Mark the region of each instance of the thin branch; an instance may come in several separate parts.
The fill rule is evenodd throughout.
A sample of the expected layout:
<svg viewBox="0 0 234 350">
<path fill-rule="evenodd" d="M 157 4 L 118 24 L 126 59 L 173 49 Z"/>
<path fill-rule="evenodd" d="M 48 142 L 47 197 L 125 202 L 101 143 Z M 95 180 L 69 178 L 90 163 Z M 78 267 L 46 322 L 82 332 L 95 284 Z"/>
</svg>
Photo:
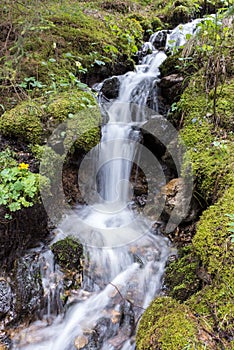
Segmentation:
<svg viewBox="0 0 234 350">
<path fill-rule="evenodd" d="M 146 309 L 138 305 L 136 305 L 130 300 L 124 297 L 123 296 L 122 294 L 116 285 L 115 285 L 111 282 L 108 283 L 111 285 L 116 289 L 120 296 L 123 300 L 128 302 L 134 307 L 141 308 L 139 309 L 145 310 L 146 310 Z"/>
</svg>

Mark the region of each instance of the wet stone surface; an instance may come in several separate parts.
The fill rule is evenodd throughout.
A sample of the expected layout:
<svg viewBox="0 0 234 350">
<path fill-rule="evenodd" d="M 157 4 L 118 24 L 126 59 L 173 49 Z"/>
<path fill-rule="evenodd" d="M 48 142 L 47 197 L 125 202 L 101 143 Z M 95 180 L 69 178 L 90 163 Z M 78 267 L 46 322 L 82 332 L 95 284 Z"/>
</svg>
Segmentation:
<svg viewBox="0 0 234 350">
<path fill-rule="evenodd" d="M 3 278 L 0 278 L 0 319 L 10 310 L 12 301 L 12 293 L 11 288 L 7 281 Z"/>
</svg>

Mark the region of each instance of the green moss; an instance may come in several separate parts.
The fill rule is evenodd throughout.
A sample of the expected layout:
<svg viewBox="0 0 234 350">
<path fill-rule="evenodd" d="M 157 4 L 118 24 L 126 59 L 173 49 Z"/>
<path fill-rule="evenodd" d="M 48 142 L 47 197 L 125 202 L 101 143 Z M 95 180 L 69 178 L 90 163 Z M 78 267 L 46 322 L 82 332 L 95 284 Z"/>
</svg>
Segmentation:
<svg viewBox="0 0 234 350">
<path fill-rule="evenodd" d="M 101 119 L 100 115 L 100 111 L 97 107 L 96 109 L 87 110 L 85 111 L 83 110 L 76 114 L 73 119 L 67 122 L 66 127 L 66 132 L 64 142 L 65 149 L 70 150 L 76 148 L 85 150 L 86 152 L 97 145 L 100 140 L 100 123 Z"/>
<path fill-rule="evenodd" d="M 231 242 L 231 234 L 228 230 L 228 218 L 226 214 L 234 212 L 234 184 L 227 190 L 226 190 L 222 197 L 215 205 L 211 206 L 203 213 L 197 226 L 197 231 L 193 240 L 193 248 L 186 247 L 183 252 L 185 255 L 175 262 L 169 268 L 169 281 L 170 287 L 168 294 L 176 298 L 180 297 L 187 282 L 196 280 L 196 271 L 210 278 L 202 278 L 203 282 L 203 288 L 198 291 L 194 290 L 192 295 L 186 300 L 185 305 L 190 309 L 192 314 L 196 314 L 197 321 L 200 327 L 208 334 L 212 334 L 213 339 L 216 339 L 216 343 L 207 348 L 216 349 L 233 349 L 232 340 L 234 336 L 233 324 L 234 320 L 234 246 Z M 200 267 L 193 266 L 193 262 L 199 257 Z M 190 264 L 186 266 L 186 261 Z M 192 286 L 188 284 L 188 289 Z M 184 279 L 182 278 L 184 271 Z M 167 275 L 165 279 L 167 282 Z"/>
<path fill-rule="evenodd" d="M 136 339 L 137 350 L 166 350 L 170 349 L 173 350 L 191 349 L 203 349 L 203 345 L 198 338 L 199 333 L 197 324 L 195 318 L 193 318 L 188 308 L 169 297 L 161 297 L 154 300 L 147 309 L 143 315 L 138 328 Z"/>
<path fill-rule="evenodd" d="M 191 288 L 189 284 L 197 280 L 196 274 L 199 262 L 209 279 L 199 292 L 195 289 L 184 304 L 176 304 L 176 301 L 170 298 L 157 298 L 149 307 L 143 315 L 137 334 L 137 350 L 164 349 L 222 349 L 233 350 L 233 344 L 232 340 L 234 335 L 233 325 L 234 319 L 234 246 L 231 242 L 230 233 L 228 229 L 228 218 L 225 214 L 234 212 L 234 185 L 232 185 L 215 205 L 209 207 L 202 215 L 197 227 L 197 231 L 193 241 L 193 247 L 187 247 L 183 249 L 182 257 L 169 267 L 169 277 L 170 287 L 169 294 L 177 298 L 183 297 L 187 287 Z"/>
<path fill-rule="evenodd" d="M 185 144 L 187 151 L 187 155 L 191 162 L 195 180 L 197 196 L 208 202 L 213 202 L 222 195 L 227 186 L 233 183 L 234 159 L 234 145 L 232 141 L 232 133 L 228 139 L 223 137 L 219 130 L 215 129 L 211 96 L 208 100 L 204 90 L 203 79 L 198 75 L 184 92 L 178 105 L 180 113 L 179 117 L 183 119 L 184 123 L 184 127 L 181 131 L 181 136 Z M 226 114 L 223 109 L 224 95 L 220 94 L 217 100 L 217 112 L 223 119 L 227 118 L 231 121 L 231 115 L 233 107 L 229 107 Z M 226 83 L 224 86 L 225 96 L 232 92 L 233 85 Z"/>
<path fill-rule="evenodd" d="M 233 327 L 234 317 L 234 304 L 233 300 L 234 296 L 233 294 L 234 286 L 233 282 L 234 268 L 230 267 L 228 273 L 221 272 L 223 274 L 222 278 L 215 278 L 211 286 L 207 286 L 201 290 L 198 294 L 196 294 L 186 303 L 194 313 L 197 313 L 199 322 L 203 325 L 203 327 L 216 336 L 221 339 L 225 349 L 233 349 L 231 342 L 231 339 L 233 339 L 234 333 Z"/>
<path fill-rule="evenodd" d="M 20 14 L 21 6 L 18 4 L 14 14 L 17 28 L 23 35 L 19 34 L 19 39 L 15 46 L 19 46 L 23 53 L 20 57 L 16 57 L 18 62 L 16 66 L 17 77 L 21 82 L 24 77 L 37 76 L 37 79 L 49 85 L 53 79 L 59 80 L 59 77 L 67 77 L 69 72 L 81 77 L 83 72 L 75 63 L 81 61 L 82 67 L 91 68 L 95 65 L 98 69 L 98 61 L 114 63 L 122 59 L 130 58 L 135 52 L 136 46 L 141 44 L 143 37 L 143 30 L 141 24 L 134 18 L 129 18 L 128 15 L 105 12 L 102 7 L 103 4 L 97 4 L 96 12 L 89 9 L 89 5 L 84 3 L 72 1 L 62 1 L 59 6 L 54 1 L 50 0 L 46 6 L 38 2 L 36 8 L 29 5 L 24 10 L 24 17 Z M 18 55 L 17 49 L 10 52 L 16 56 Z M 30 24 L 28 24 L 28 18 L 30 18 Z"/>
<path fill-rule="evenodd" d="M 184 301 L 199 290 L 201 287 L 201 281 L 197 275 L 197 271 L 199 267 L 200 260 L 198 258 L 194 253 L 194 250 L 192 246 L 186 246 L 180 250 L 178 255 L 178 259 L 170 263 L 165 272 L 165 276 L 164 281 L 165 286 L 168 290 L 167 295 L 172 297 L 178 300 Z"/>
<path fill-rule="evenodd" d="M 57 95 L 52 95 L 48 103 L 47 110 L 48 115 L 54 123 L 59 122 L 63 122 L 68 118 L 72 118 L 74 114 L 82 110 L 95 107 L 97 104 L 95 97 L 90 93 L 85 91 L 79 90 L 68 91 Z"/>
<path fill-rule="evenodd" d="M 64 122 L 60 127 L 63 136 L 59 135 L 58 136 L 63 143 L 66 151 L 76 148 L 82 149 L 88 151 L 99 143 L 100 139 L 100 135 L 101 115 L 95 99 L 90 93 L 82 91 L 73 91 L 71 92 L 67 92 L 60 94 L 48 104 L 47 111 L 49 116 L 48 121 L 49 125 L 53 127 L 57 126 L 60 122 Z"/>
<path fill-rule="evenodd" d="M 230 232 L 228 232 L 228 226 L 227 224 L 229 219 L 225 215 L 229 213 L 234 213 L 234 185 L 227 189 L 222 198 L 214 205 L 209 207 L 203 214 L 198 225 L 196 234 L 193 240 L 194 247 L 197 253 L 200 257 L 204 266 L 210 274 L 215 274 L 226 266 L 231 266 L 234 262 L 234 245 L 230 241 Z"/>
<path fill-rule="evenodd" d="M 234 106 L 233 102 L 234 90 L 234 79 L 231 79 L 233 80 L 227 82 L 218 88 L 217 94 L 218 96 L 216 107 L 217 111 L 217 116 L 220 121 L 220 126 L 224 128 L 227 132 L 233 132 L 234 128 Z M 214 93 L 213 89 L 210 93 L 210 98 L 212 98 L 214 94 Z"/>
<path fill-rule="evenodd" d="M 83 257 L 83 248 L 80 242 L 70 237 L 65 238 L 65 239 L 58 241 L 51 246 L 51 249 L 54 255 L 55 259 L 56 262 L 64 269 L 81 271 L 82 267 L 82 265 L 81 261 Z"/>
<path fill-rule="evenodd" d="M 193 8 L 182 5 L 179 5 L 174 8 L 169 12 L 169 16 L 168 21 L 175 25 L 175 26 L 181 23 L 185 23 L 189 21 L 193 15 L 194 10 Z"/>
<path fill-rule="evenodd" d="M 180 63 L 179 58 L 181 56 L 181 52 L 179 50 L 178 52 L 170 56 L 168 56 L 166 60 L 162 63 L 160 67 L 160 71 L 162 76 L 166 76 L 172 74 L 178 73 L 179 72 L 178 68 Z"/>
<path fill-rule="evenodd" d="M 42 144 L 50 136 L 53 131 L 56 135 L 56 142 L 60 139 L 60 143 L 63 141 L 67 152 L 72 147 L 79 148 L 88 151 L 98 143 L 100 139 L 100 133 L 101 115 L 95 98 L 90 92 L 86 91 L 73 89 L 73 90 L 58 94 L 54 94 L 47 98 L 39 98 L 32 101 L 23 102 L 13 109 L 4 113 L 0 120 L 0 131 L 7 136 L 16 138 L 24 142 L 34 144 Z M 60 123 L 60 129 L 54 131 Z M 57 135 L 59 131 L 63 134 Z"/>
<path fill-rule="evenodd" d="M 1 116 L 0 121 L 0 131 L 3 135 L 19 139 L 22 141 L 28 142 L 33 144 L 41 142 L 43 130 L 41 121 L 44 111 L 42 107 L 38 103 L 31 101 L 27 101 L 21 103 L 14 108 L 9 111 L 7 111 Z"/>
</svg>

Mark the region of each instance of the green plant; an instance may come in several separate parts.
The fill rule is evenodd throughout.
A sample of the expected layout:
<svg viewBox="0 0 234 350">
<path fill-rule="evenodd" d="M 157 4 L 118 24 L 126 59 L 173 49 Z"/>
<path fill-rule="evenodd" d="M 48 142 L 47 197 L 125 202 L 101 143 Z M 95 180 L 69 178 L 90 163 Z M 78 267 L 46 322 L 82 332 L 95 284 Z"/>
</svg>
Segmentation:
<svg viewBox="0 0 234 350">
<path fill-rule="evenodd" d="M 28 169 L 28 164 L 22 163 L 17 167 L 7 168 L 0 172 L 0 205 L 6 206 L 11 212 L 15 212 L 23 207 L 28 207 L 33 205 L 38 194 L 38 179 L 39 175 L 31 173 Z"/>
<path fill-rule="evenodd" d="M 38 88 L 40 89 L 44 87 L 46 85 L 44 85 L 33 76 L 32 77 L 24 78 L 24 79 L 18 86 L 30 91 L 31 90 L 34 88 Z"/>
<path fill-rule="evenodd" d="M 0 205 L 4 206 L 9 212 L 14 212 L 23 208 L 24 207 L 30 207 L 39 200 L 39 180 L 41 176 L 38 174 L 32 173 L 29 169 L 29 164 L 23 163 L 18 164 L 14 158 L 14 154 L 8 148 L 4 151 L 0 152 Z M 6 214 L 5 218 L 11 218 L 11 214 Z M 44 185 L 48 186 L 46 179 L 42 179 L 46 181 L 44 181 Z"/>
<path fill-rule="evenodd" d="M 43 85 L 46 95 L 54 92 L 64 91 L 71 88 L 86 89 L 88 86 L 80 81 L 81 75 L 87 73 L 87 68 L 83 67 L 82 63 L 80 61 L 80 57 L 77 57 L 70 52 L 66 52 L 63 56 L 63 63 L 64 69 L 60 69 L 61 61 L 60 63 L 54 58 L 50 58 L 46 61 L 41 61 L 41 65 L 46 68 L 46 74 L 48 75 L 47 84 Z"/>
<path fill-rule="evenodd" d="M 107 25 L 111 31 L 112 35 L 118 40 L 119 47 L 119 51 L 128 55 L 129 57 L 135 54 L 138 50 L 137 44 L 141 42 L 142 38 L 143 32 L 142 28 L 139 22 L 133 18 L 133 19 L 129 18 L 122 21 L 120 20 L 117 25 L 111 18 L 105 16 L 105 20 Z M 110 50 L 111 54 L 112 52 L 115 56 L 115 47 L 112 46 L 114 45 L 109 45 L 105 47 Z"/>
</svg>

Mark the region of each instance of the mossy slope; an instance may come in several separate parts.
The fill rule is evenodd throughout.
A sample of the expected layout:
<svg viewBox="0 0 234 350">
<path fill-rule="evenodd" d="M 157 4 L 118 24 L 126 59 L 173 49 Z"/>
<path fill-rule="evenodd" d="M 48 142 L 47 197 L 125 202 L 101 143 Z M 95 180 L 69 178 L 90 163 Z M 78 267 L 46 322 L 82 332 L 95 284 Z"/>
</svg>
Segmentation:
<svg viewBox="0 0 234 350">
<path fill-rule="evenodd" d="M 183 126 L 180 132 L 183 141 L 187 149 L 187 157 L 185 161 L 191 163 L 194 175 L 194 193 L 204 210 L 197 224 L 195 235 L 190 246 L 184 248 L 177 261 L 171 264 L 166 272 L 166 282 L 170 289 L 167 293 L 174 298 L 162 297 L 156 299 L 147 309 L 140 322 L 137 335 L 137 349 L 174 349 L 201 349 L 220 349 L 234 350 L 234 332 L 233 328 L 234 316 L 234 267 L 234 246 L 231 240 L 231 234 L 228 230 L 228 217 L 225 215 L 234 213 L 234 150 L 233 125 L 234 117 L 233 98 L 234 78 L 228 62 L 233 59 L 233 43 L 228 36 L 228 45 L 224 47 L 223 56 L 227 63 L 226 76 L 221 66 L 217 74 L 218 78 L 218 84 L 214 84 L 212 66 L 208 57 L 203 56 L 204 60 L 197 66 L 196 73 L 190 78 L 190 82 L 181 97 L 177 105 L 177 110 L 172 119 L 176 125 Z M 175 309 L 180 310 L 184 308 L 183 315 L 177 315 Z M 193 62 L 196 62 L 197 58 L 195 50 Z M 167 304 L 175 306 L 168 310 Z M 214 62 L 219 62 L 217 55 Z M 191 327 L 188 329 L 187 319 Z M 175 299 L 179 300 L 182 304 L 178 303 Z"/>
</svg>

